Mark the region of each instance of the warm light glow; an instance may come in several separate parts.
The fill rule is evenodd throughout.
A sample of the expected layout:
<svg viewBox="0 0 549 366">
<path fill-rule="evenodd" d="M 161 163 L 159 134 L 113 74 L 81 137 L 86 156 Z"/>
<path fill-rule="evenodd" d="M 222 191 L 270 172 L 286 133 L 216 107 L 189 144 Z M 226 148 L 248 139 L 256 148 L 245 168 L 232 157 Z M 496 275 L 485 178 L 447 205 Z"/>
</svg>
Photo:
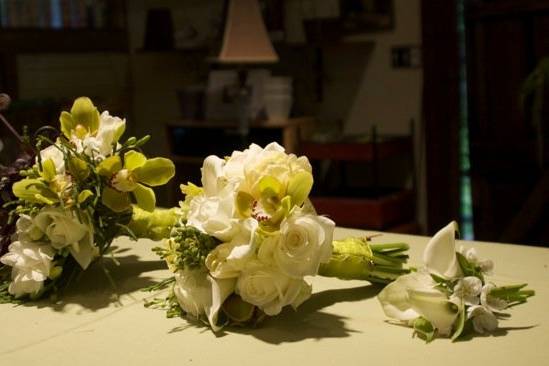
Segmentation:
<svg viewBox="0 0 549 366">
<path fill-rule="evenodd" d="M 259 6 L 257 0 L 230 0 L 228 11 L 223 43 L 221 52 L 217 61 L 223 63 L 270 63 L 278 61 L 278 57 L 269 38 L 265 25 L 263 21 Z"/>
</svg>

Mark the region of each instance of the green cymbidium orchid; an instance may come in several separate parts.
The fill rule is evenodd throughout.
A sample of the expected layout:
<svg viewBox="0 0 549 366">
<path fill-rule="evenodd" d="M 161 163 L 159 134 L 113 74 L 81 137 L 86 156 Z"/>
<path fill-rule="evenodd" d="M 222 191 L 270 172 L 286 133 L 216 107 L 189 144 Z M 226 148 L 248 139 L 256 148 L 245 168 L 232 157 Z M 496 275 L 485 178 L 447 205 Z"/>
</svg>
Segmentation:
<svg viewBox="0 0 549 366">
<path fill-rule="evenodd" d="M 70 139 L 73 134 L 82 139 L 88 134 L 92 134 L 96 133 L 99 127 L 100 120 L 100 116 L 99 112 L 91 100 L 86 97 L 80 97 L 75 100 L 71 109 L 70 112 L 63 111 L 60 116 L 61 130 L 66 137 Z"/>
<path fill-rule="evenodd" d="M 164 158 L 158 158 L 148 159 L 141 153 L 132 150 L 125 153 L 123 161 L 119 155 L 108 157 L 100 163 L 98 167 L 98 173 L 110 180 L 110 185 L 103 190 L 102 195 L 102 203 L 117 213 L 131 208 L 131 196 L 133 196 L 138 206 L 143 209 L 150 212 L 154 210 L 156 203 L 156 198 L 154 192 L 150 187 L 159 186 L 168 182 L 175 174 L 175 167 L 171 160 Z"/>
<path fill-rule="evenodd" d="M 313 178 L 311 174 L 307 172 L 299 172 L 290 178 L 289 182 L 286 186 L 273 176 L 265 176 L 261 178 L 252 194 L 244 191 L 238 191 L 236 198 L 236 206 L 239 214 L 245 217 L 255 217 L 264 228 L 272 227 L 277 228 L 281 221 L 288 216 L 293 208 L 302 206 L 309 194 L 313 185 Z"/>
</svg>

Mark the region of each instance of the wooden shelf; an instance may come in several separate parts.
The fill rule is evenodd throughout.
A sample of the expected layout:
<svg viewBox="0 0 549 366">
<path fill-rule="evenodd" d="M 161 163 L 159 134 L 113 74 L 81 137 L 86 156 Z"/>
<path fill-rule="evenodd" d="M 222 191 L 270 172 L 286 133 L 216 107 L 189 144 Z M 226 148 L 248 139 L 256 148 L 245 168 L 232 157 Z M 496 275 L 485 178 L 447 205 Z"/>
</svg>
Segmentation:
<svg viewBox="0 0 549 366">
<path fill-rule="evenodd" d="M 391 157 L 409 153 L 413 148 L 413 143 L 411 138 L 407 136 L 405 137 L 397 137 L 382 139 L 376 142 L 338 142 L 326 143 L 306 142 L 301 144 L 301 153 L 305 155 L 310 159 L 317 160 L 359 161 L 367 162 L 376 159 L 385 159 Z"/>
<path fill-rule="evenodd" d="M 77 52 L 81 53 L 96 52 L 128 52 L 128 42 L 126 30 L 120 29 L 107 29 L 103 30 L 89 29 L 47 29 L 25 28 L 19 28 L 15 29 L 0 29 L 0 43 L 3 49 L 11 53 L 50 53 Z"/>
</svg>

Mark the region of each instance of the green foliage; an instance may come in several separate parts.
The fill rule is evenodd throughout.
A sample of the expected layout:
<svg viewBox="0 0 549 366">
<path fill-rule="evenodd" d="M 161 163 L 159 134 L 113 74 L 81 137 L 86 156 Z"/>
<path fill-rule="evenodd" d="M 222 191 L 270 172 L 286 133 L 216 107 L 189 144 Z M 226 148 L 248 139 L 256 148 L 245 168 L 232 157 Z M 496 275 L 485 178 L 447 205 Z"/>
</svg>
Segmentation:
<svg viewBox="0 0 549 366">
<path fill-rule="evenodd" d="M 172 231 L 170 239 L 166 241 L 166 247 L 157 247 L 152 250 L 163 259 L 167 261 L 172 271 L 188 268 L 188 269 L 203 268 L 207 255 L 216 247 L 220 244 L 219 240 L 209 235 L 203 233 L 191 226 L 181 225 L 177 225 Z"/>
<path fill-rule="evenodd" d="M 436 334 L 436 330 L 430 321 L 423 317 L 418 317 L 413 321 L 413 325 L 414 333 L 419 337 L 429 343 L 434 340 Z"/>
</svg>

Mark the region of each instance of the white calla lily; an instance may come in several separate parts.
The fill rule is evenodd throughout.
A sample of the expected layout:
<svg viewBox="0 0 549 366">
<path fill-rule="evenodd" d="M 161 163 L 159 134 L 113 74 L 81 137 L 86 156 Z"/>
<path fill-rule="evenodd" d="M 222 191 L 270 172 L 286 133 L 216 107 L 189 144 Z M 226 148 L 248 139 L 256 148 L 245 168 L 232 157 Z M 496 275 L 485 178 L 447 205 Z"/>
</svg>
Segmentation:
<svg viewBox="0 0 549 366">
<path fill-rule="evenodd" d="M 456 254 L 455 241 L 455 237 L 457 229 L 457 223 L 453 221 L 434 235 L 428 243 L 423 254 L 423 260 L 427 269 L 432 273 L 445 278 L 453 278 L 460 277 L 462 273 Z"/>
<path fill-rule="evenodd" d="M 208 319 L 209 324 L 214 331 L 218 331 L 222 326 L 218 325 L 218 315 L 222 305 L 227 298 L 233 293 L 235 286 L 236 279 L 216 279 L 211 276 L 205 270 L 189 270 L 188 269 L 178 271 L 175 276 L 176 280 L 176 284 L 174 287 L 174 293 L 181 307 L 184 311 L 198 319 L 204 316 Z"/>
<path fill-rule="evenodd" d="M 458 315 L 458 306 L 448 299 L 446 295 L 435 288 L 436 284 L 428 273 L 420 272 L 417 272 L 402 276 L 385 287 L 378 296 L 379 300 L 386 315 L 392 318 L 406 322 L 422 316 L 432 323 L 440 335 L 446 335 L 450 334 L 453 325 Z"/>
</svg>

